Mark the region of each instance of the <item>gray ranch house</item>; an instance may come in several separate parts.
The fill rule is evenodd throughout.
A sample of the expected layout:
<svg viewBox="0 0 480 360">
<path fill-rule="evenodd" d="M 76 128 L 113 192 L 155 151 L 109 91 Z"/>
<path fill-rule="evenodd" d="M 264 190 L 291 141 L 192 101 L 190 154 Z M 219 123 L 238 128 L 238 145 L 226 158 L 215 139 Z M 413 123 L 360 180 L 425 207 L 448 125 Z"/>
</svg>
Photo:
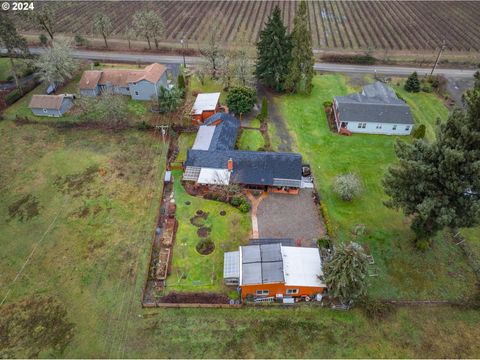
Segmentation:
<svg viewBox="0 0 480 360">
<path fill-rule="evenodd" d="M 112 92 L 113 94 L 130 95 L 132 99 L 147 101 L 152 99 L 158 97 L 160 87 L 169 88 L 166 68 L 163 64 L 153 63 L 142 70 L 126 69 L 113 69 L 93 70 L 85 71 L 83 74 L 79 84 L 81 95 L 95 97 L 106 91 Z"/>
<path fill-rule="evenodd" d="M 33 95 L 33 96 L 29 104 L 29 107 L 32 111 L 34 115 L 41 116 L 60 117 L 64 115 L 73 105 L 74 95 L 66 94 L 60 95 Z"/>
<path fill-rule="evenodd" d="M 390 87 L 378 81 L 373 84 L 364 86 L 362 92 L 343 96 L 335 96 L 333 102 L 333 108 L 337 130 L 339 133 L 360 133 L 375 134 L 398 135 L 408 135 L 411 133 L 414 123 L 409 106 L 402 100 L 398 98 L 395 92 Z"/>
</svg>

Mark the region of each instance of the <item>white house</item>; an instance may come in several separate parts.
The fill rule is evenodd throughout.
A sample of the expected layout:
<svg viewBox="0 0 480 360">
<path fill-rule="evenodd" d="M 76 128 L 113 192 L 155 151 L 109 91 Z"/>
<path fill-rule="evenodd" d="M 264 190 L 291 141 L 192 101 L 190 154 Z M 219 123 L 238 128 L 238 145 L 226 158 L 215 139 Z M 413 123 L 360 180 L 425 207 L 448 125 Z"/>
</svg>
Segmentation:
<svg viewBox="0 0 480 360">
<path fill-rule="evenodd" d="M 353 133 L 381 134 L 392 135 L 408 135 L 411 133 L 414 123 L 409 106 L 402 100 L 398 98 L 394 91 L 386 85 L 378 81 L 373 84 L 364 86 L 362 92 L 348 95 L 334 97 L 333 104 L 334 115 L 338 133 L 345 129 Z"/>
</svg>

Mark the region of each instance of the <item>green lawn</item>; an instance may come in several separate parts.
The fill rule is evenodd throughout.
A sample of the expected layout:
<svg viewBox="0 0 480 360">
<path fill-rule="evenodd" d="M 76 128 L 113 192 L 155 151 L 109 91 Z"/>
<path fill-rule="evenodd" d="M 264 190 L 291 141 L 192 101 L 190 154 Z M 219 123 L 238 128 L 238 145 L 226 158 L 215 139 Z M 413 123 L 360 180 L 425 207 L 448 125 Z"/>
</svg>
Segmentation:
<svg viewBox="0 0 480 360">
<path fill-rule="evenodd" d="M 238 144 L 238 148 L 241 150 L 249 150 L 256 151 L 260 148 L 265 146 L 265 142 L 262 134 L 259 130 L 247 129 L 242 129 L 241 135 Z"/>
<path fill-rule="evenodd" d="M 10 59 L 8 58 L 0 58 L 0 81 L 6 81 L 7 79 L 11 74 L 11 66 Z"/>
<path fill-rule="evenodd" d="M 224 104 L 225 102 L 227 92 L 223 90 L 223 86 L 220 82 L 207 78 L 205 79 L 203 85 L 196 75 L 192 75 L 189 79 L 189 89 L 191 93 L 202 93 L 221 92 L 220 101 L 221 104 Z"/>
<path fill-rule="evenodd" d="M 186 193 L 181 183 L 182 171 L 174 171 L 174 191 L 177 208 L 176 216 L 179 222 L 173 253 L 172 269 L 171 274 L 167 279 L 167 291 L 216 291 L 227 292 L 229 288 L 223 287 L 223 252 L 237 250 L 239 245 L 247 243 L 251 230 L 251 220 L 249 214 L 244 214 L 232 206 L 221 202 L 208 200 L 198 197 L 191 196 Z M 197 252 L 196 245 L 202 239 L 197 233 L 199 227 L 192 224 L 190 220 L 195 217 L 198 210 L 208 213 L 208 217 L 203 222 L 203 227 L 211 229 L 207 237 L 215 243 L 215 249 L 210 255 L 202 255 Z M 186 150 L 193 144 L 194 134 L 182 134 L 179 138 L 179 155 L 176 160 L 185 159 Z M 226 212 L 224 216 L 220 215 L 222 211 Z"/>
<path fill-rule="evenodd" d="M 336 95 L 344 95 L 354 90 L 347 86 L 347 79 L 340 75 L 324 75 L 314 78 L 314 89 L 311 96 L 291 95 L 278 98 L 277 102 L 287 122 L 298 149 L 304 155 L 304 160 L 312 165 L 317 187 L 333 223 L 339 241 L 346 241 L 354 238 L 351 232 L 356 224 L 365 224 L 367 231 L 367 235 L 356 240 L 365 245 L 374 255 L 378 276 L 371 278 L 371 293 L 380 297 L 422 299 L 432 298 L 441 299 L 452 299 L 471 294 L 474 290 L 475 278 L 463 255 L 457 247 L 446 241 L 439 235 L 432 250 L 424 253 L 415 250 L 412 244 L 413 234 L 409 228 L 409 221 L 401 213 L 386 208 L 382 203 L 386 199 L 381 182 L 387 167 L 395 161 L 393 145 L 397 138 L 393 136 L 355 134 L 349 137 L 341 136 L 330 131 L 321 104 Z M 350 172 L 358 174 L 365 189 L 361 197 L 350 202 L 344 202 L 332 192 L 332 182 L 335 175 Z M 426 109 L 442 105 L 433 94 L 417 94 L 420 96 L 410 95 L 409 100 L 415 119 L 425 118 L 429 115 Z M 447 114 L 445 110 L 437 110 L 430 115 Z M 409 141 L 409 137 L 403 137 L 404 140 Z"/>
<path fill-rule="evenodd" d="M 435 139 L 435 130 L 437 119 L 444 122 L 448 116 L 448 109 L 443 104 L 442 100 L 430 93 L 426 93 L 422 92 L 418 93 L 410 93 L 404 90 L 402 82 L 400 86 L 394 86 L 396 91 L 407 103 L 411 108 L 414 118 L 416 124 L 424 124 L 426 127 L 426 139 L 431 140 Z"/>
</svg>

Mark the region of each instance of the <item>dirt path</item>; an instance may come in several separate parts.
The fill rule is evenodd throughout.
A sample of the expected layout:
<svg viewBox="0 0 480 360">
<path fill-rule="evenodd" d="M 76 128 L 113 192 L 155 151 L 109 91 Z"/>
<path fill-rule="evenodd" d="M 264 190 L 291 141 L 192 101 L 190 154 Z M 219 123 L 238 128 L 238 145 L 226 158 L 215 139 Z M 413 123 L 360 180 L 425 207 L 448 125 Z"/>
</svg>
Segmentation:
<svg viewBox="0 0 480 360">
<path fill-rule="evenodd" d="M 268 104 L 269 122 L 275 126 L 276 134 L 280 140 L 280 143 L 277 150 L 280 151 L 287 152 L 292 151 L 292 139 L 287 127 L 285 119 L 281 116 L 280 112 L 275 103 L 274 98 L 274 94 L 267 89 L 262 85 L 259 84 L 257 87 L 257 93 L 259 102 L 261 102 L 264 96 L 267 98 Z"/>
</svg>

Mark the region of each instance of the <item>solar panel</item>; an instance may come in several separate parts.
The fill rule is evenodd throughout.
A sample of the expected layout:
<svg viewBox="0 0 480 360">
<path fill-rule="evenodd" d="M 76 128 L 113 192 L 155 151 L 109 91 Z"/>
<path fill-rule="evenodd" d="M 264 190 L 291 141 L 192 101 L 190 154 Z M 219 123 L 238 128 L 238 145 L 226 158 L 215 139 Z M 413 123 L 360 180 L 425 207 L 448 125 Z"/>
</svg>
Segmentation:
<svg viewBox="0 0 480 360">
<path fill-rule="evenodd" d="M 201 169 L 200 167 L 187 166 L 183 175 L 183 180 L 192 181 L 197 181 L 200 173 Z"/>
</svg>

